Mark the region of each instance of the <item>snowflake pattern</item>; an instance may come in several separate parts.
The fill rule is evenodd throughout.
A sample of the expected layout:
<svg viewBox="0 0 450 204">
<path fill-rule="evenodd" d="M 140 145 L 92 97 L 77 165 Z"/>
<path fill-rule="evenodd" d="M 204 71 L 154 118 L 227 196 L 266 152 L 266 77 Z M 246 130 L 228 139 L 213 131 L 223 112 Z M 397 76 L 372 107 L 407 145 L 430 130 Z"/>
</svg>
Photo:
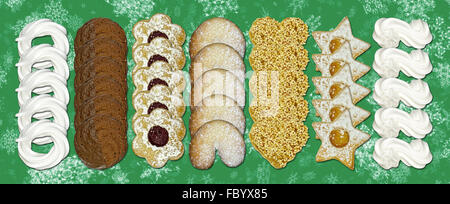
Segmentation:
<svg viewBox="0 0 450 204">
<path fill-rule="evenodd" d="M 224 17 L 229 14 L 237 14 L 239 9 L 239 4 L 238 6 L 237 0 L 197 0 L 197 3 L 200 3 L 203 7 L 203 11 L 205 16 L 211 16 Z"/>
</svg>

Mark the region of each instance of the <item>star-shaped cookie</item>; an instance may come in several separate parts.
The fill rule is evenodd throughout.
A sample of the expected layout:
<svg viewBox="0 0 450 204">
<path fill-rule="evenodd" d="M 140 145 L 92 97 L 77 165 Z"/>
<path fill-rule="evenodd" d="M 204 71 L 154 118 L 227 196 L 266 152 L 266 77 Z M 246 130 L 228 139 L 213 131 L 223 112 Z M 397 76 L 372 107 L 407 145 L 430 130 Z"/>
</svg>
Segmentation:
<svg viewBox="0 0 450 204">
<path fill-rule="evenodd" d="M 316 161 L 319 162 L 335 159 L 339 161 L 346 166 L 352 170 L 354 169 L 354 157 L 356 149 L 367 141 L 370 137 L 370 135 L 359 130 L 352 126 L 351 118 L 349 111 L 345 111 L 338 119 L 331 123 L 327 122 L 316 122 L 312 123 L 313 128 L 316 132 L 316 136 L 320 139 L 322 143 L 320 147 L 316 156 Z"/>
<path fill-rule="evenodd" d="M 370 71 L 370 67 L 354 59 L 352 55 L 351 47 L 349 42 L 345 42 L 337 51 L 332 54 L 313 54 L 312 57 L 313 60 L 316 65 L 316 70 L 321 72 L 323 77 L 331 77 L 337 73 L 345 64 L 349 64 L 353 81 L 356 81 L 364 75 L 369 71 Z"/>
<path fill-rule="evenodd" d="M 345 87 L 349 87 L 353 103 L 355 104 L 358 102 L 370 93 L 370 90 L 358 84 L 353 81 L 351 75 L 349 65 L 346 64 L 341 70 L 332 77 L 313 77 L 312 80 L 316 88 L 316 90 L 322 97 L 322 99 L 332 99 L 338 95 Z"/>
<path fill-rule="evenodd" d="M 329 99 L 320 99 L 312 100 L 312 103 L 316 111 L 316 114 L 322 118 L 322 122 L 331 122 L 337 120 L 347 109 L 350 113 L 353 126 L 356 126 L 362 122 L 370 116 L 370 112 L 367 111 L 353 104 L 352 101 L 349 88 L 344 88 L 338 96 L 331 100 Z"/>
<path fill-rule="evenodd" d="M 354 59 L 366 51 L 370 46 L 370 44 L 357 38 L 353 36 L 350 23 L 348 17 L 344 17 L 343 19 L 335 29 L 330 31 L 318 31 L 312 32 L 313 37 L 322 51 L 322 54 L 331 54 L 338 50 L 347 41 L 351 44 L 352 55 Z"/>
</svg>

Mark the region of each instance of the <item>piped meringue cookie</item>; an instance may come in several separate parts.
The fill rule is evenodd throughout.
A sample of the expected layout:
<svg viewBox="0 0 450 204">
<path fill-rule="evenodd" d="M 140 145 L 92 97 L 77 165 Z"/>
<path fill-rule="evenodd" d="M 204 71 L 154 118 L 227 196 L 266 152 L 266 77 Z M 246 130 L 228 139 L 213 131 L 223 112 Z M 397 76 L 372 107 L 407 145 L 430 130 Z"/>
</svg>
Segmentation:
<svg viewBox="0 0 450 204">
<path fill-rule="evenodd" d="M 374 130 L 383 138 L 396 138 L 401 130 L 405 135 L 420 139 L 423 138 L 432 131 L 432 127 L 433 128 L 427 113 L 421 110 L 412 110 L 409 114 L 406 112 L 396 108 L 381 108 L 376 111 L 373 126 Z"/>
<path fill-rule="evenodd" d="M 426 165 L 432 161 L 432 156 L 427 143 L 419 139 L 416 139 L 408 143 L 404 141 L 397 138 L 382 138 L 377 140 L 375 144 L 375 149 L 373 153 L 373 158 L 379 165 L 385 169 L 388 169 L 398 167 L 400 161 L 401 161 L 408 166 L 411 166 L 415 168 L 420 169 L 424 168 Z"/>
<path fill-rule="evenodd" d="M 433 97 L 431 94 L 429 87 L 427 83 L 421 80 L 412 80 L 409 84 L 406 82 L 396 78 L 380 78 L 375 84 L 373 96 L 374 100 L 382 107 L 398 107 L 400 101 L 402 101 L 405 105 L 420 109 L 424 108 L 427 104 L 431 102 Z"/>
<path fill-rule="evenodd" d="M 417 79 L 422 79 L 428 74 L 432 71 L 432 65 L 429 58 L 428 53 L 421 50 L 414 50 L 409 54 L 406 52 L 396 48 L 379 48 L 375 54 L 375 57 L 373 65 L 373 69 L 382 77 L 398 77 L 400 71 L 402 71 L 406 76 L 413 77 Z"/>
<path fill-rule="evenodd" d="M 63 53 L 64 59 L 65 60 L 67 59 L 67 55 L 69 51 L 69 43 L 67 37 L 66 38 L 67 33 L 66 29 L 62 26 L 58 24 L 53 22 L 49 19 L 41 19 L 30 23 L 25 26 L 20 33 L 18 38 L 16 40 L 18 43 L 18 49 L 20 57 L 22 58 L 28 50 L 32 48 L 32 40 L 39 37 L 50 36 L 54 42 L 53 46 L 48 44 L 43 44 L 46 45 L 51 46 L 59 50 Z M 42 62 L 41 61 L 34 64 L 33 67 L 38 68 L 48 68 L 52 66 L 51 62 L 47 60 Z"/>
<path fill-rule="evenodd" d="M 373 35 L 373 39 L 382 47 L 387 48 L 391 48 L 398 47 L 400 40 L 407 46 L 416 48 L 421 49 L 423 48 L 432 41 L 432 36 L 428 25 L 425 21 L 421 20 L 414 20 L 410 23 L 400 20 L 396 18 L 381 18 L 375 23 L 375 27 Z"/>
</svg>

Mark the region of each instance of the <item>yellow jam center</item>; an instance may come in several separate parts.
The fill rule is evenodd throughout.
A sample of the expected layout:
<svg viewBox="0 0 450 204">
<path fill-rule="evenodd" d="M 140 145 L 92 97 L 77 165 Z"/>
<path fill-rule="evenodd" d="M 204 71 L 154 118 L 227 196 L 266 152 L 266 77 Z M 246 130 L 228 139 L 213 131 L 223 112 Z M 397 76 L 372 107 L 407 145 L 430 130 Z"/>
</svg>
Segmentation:
<svg viewBox="0 0 450 204">
<path fill-rule="evenodd" d="M 330 141 L 332 145 L 338 148 L 341 148 L 347 145 L 349 141 L 350 137 L 348 132 L 346 130 L 339 128 L 332 130 L 329 136 Z"/>
<path fill-rule="evenodd" d="M 341 70 L 345 64 L 345 62 L 341 60 L 338 60 L 334 61 L 330 64 L 329 69 L 331 75 L 333 76 Z"/>
<path fill-rule="evenodd" d="M 329 46 L 329 50 L 330 48 L 331 53 L 333 53 L 339 49 L 341 47 L 345 40 L 342 38 L 335 38 L 331 40 Z"/>
<path fill-rule="evenodd" d="M 343 83 L 336 83 L 332 85 L 329 90 L 329 94 L 331 98 L 332 99 L 333 99 L 340 94 L 342 90 L 346 87 Z"/>
<path fill-rule="evenodd" d="M 343 106 L 339 105 L 338 106 L 334 106 L 333 109 L 332 107 L 329 113 L 329 117 L 331 121 L 334 121 L 340 117 L 340 115 L 347 109 Z"/>
</svg>

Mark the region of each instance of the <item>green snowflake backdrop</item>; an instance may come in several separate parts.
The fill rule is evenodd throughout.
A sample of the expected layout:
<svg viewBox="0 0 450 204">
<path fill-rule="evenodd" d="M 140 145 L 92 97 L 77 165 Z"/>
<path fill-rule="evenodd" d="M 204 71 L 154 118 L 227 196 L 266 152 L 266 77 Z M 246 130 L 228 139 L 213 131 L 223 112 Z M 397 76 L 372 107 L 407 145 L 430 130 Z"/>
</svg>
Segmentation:
<svg viewBox="0 0 450 204">
<path fill-rule="evenodd" d="M 448 54 L 449 42 L 449 0 L 362 0 L 342 1 L 320 0 L 311 1 L 303 0 L 254 1 L 250 0 L 124 0 L 67 1 L 47 0 L 38 1 L 26 0 L 0 0 L 0 17 L 2 21 L 0 28 L 2 49 L 0 51 L 0 137 L 0 183 L 450 183 L 448 171 L 450 164 L 449 110 L 450 106 L 448 89 L 450 88 Z M 315 155 L 320 145 L 320 141 L 316 139 L 310 123 L 321 120 L 316 117 L 312 104 L 306 123 L 309 128 L 310 140 L 296 158 L 283 169 L 276 170 L 254 150 L 248 138 L 248 133 L 253 123 L 248 114 L 248 100 L 246 109 L 247 125 L 245 137 L 247 151 L 244 163 L 236 168 L 227 168 L 218 158 L 211 169 L 202 171 L 193 168 L 189 160 L 188 149 L 180 160 L 169 162 L 164 168 L 156 169 L 150 168 L 144 160 L 134 155 L 130 147 L 126 157 L 114 167 L 105 171 L 91 170 L 84 166 L 76 155 L 73 145 L 74 128 L 72 123 L 68 133 L 71 150 L 68 157 L 58 166 L 50 170 L 38 171 L 26 167 L 19 158 L 15 140 L 18 136 L 17 121 L 15 115 L 19 110 L 15 89 L 19 84 L 15 63 L 19 60 L 15 39 L 26 24 L 41 18 L 48 18 L 66 27 L 71 48 L 68 58 L 71 75 L 68 82 L 71 99 L 68 108 L 69 117 L 73 122 L 74 113 L 73 100 L 74 92 L 73 83 L 74 79 L 73 62 L 74 57 L 73 42 L 77 29 L 85 22 L 94 17 L 108 17 L 119 23 L 126 31 L 130 50 L 134 40 L 131 33 L 132 26 L 139 20 L 148 18 L 159 12 L 166 13 L 172 17 L 173 22 L 180 25 L 185 29 L 189 43 L 191 34 L 200 23 L 211 17 L 222 16 L 235 22 L 242 30 L 247 40 L 247 48 L 245 60 L 249 72 L 248 57 L 252 47 L 248 37 L 248 31 L 255 18 L 270 16 L 280 21 L 287 17 L 299 17 L 308 24 L 310 31 L 321 30 L 330 30 L 336 26 L 344 16 L 348 16 L 355 36 L 370 43 L 372 47 L 357 59 L 368 65 L 372 65 L 375 52 L 379 47 L 372 39 L 373 26 L 377 19 L 383 17 L 396 17 L 408 22 L 419 18 L 425 20 L 429 25 L 434 39 L 424 50 L 428 52 L 433 65 L 433 72 L 424 79 L 429 85 L 434 97 L 433 101 L 424 109 L 430 116 L 434 129 L 424 140 L 428 143 L 433 155 L 433 161 L 422 170 L 411 168 L 403 164 L 391 170 L 384 170 L 372 158 L 374 143 L 379 137 L 372 128 L 373 115 L 379 107 L 370 95 L 357 104 L 372 113 L 371 117 L 357 127 L 372 135 L 371 139 L 356 151 L 355 171 L 351 171 L 336 161 L 315 163 Z M 310 62 L 306 70 L 311 86 L 306 96 L 309 103 L 320 96 L 314 94 L 311 77 L 320 75 L 315 70 L 314 62 Z M 357 82 L 371 89 L 379 76 L 372 70 L 366 75 Z M 310 36 L 305 47 L 309 51 L 309 55 L 321 52 L 314 41 Z M 128 56 L 129 74 L 134 64 L 129 51 Z M 45 152 L 51 147 L 33 146 L 34 150 Z M 127 140 L 131 143 L 135 135 L 130 127 Z M 129 99 L 134 89 L 129 75 Z M 182 142 L 187 148 L 190 141 L 189 133 Z M 187 126 L 190 114 L 189 109 L 183 117 Z M 133 115 L 134 111 L 129 100 L 129 119 Z M 399 138 L 408 141 L 412 140 L 401 133 Z M 407 81 L 412 79 L 401 74 L 400 78 Z M 409 107 L 401 105 L 400 109 L 411 111 Z M 183 47 L 188 57 L 188 43 Z M 401 44 L 400 49 L 412 50 Z M 190 59 L 183 70 L 187 71 Z M 186 89 L 185 98 L 189 93 L 189 88 Z"/>
</svg>

